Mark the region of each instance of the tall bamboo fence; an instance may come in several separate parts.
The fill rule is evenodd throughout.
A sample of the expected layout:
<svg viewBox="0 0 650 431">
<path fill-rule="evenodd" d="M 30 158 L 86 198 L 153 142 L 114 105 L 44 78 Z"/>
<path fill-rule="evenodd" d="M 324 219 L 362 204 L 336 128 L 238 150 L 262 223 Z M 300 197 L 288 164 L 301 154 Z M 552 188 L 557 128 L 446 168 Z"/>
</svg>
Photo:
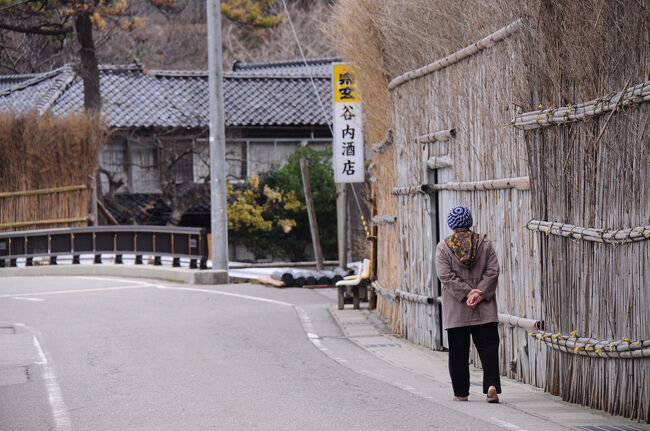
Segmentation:
<svg viewBox="0 0 650 431">
<path fill-rule="evenodd" d="M 36 113 L 22 114 L 4 113 L 0 115 L 0 231 L 8 231 L 83 226 L 89 222 L 91 192 L 100 149 L 106 132 L 99 118 L 79 114 L 72 114 L 65 117 L 55 117 L 49 112 L 42 115 Z"/>
<path fill-rule="evenodd" d="M 510 82 L 518 67 L 518 59 L 509 56 L 509 44 L 502 42 L 492 48 L 480 51 L 461 61 L 395 88 L 392 93 L 396 118 L 400 116 L 395 128 L 397 156 L 395 162 L 398 173 L 395 186 L 403 186 L 433 182 L 426 162 L 432 157 L 447 157 L 453 166 L 437 169 L 437 184 L 514 178 L 528 175 L 526 148 L 520 138 L 504 125 L 516 108 L 512 102 Z M 401 233 L 399 272 L 401 276 L 401 289 L 422 295 L 437 296 L 436 276 L 430 261 L 436 250 L 431 235 L 438 223 L 439 241 L 451 233 L 446 224 L 446 214 L 452 206 L 464 204 L 473 210 L 476 231 L 487 234 L 494 245 L 501 264 L 500 284 L 497 299 L 500 312 L 532 319 L 544 319 L 544 305 L 539 294 L 540 272 L 536 252 L 538 239 L 522 228 L 532 217 L 531 191 L 514 188 L 498 188 L 491 190 L 439 190 L 436 195 L 398 195 L 398 222 Z M 504 374 L 528 383 L 543 385 L 545 377 L 545 350 L 518 327 L 503 326 L 501 330 L 501 369 Z M 439 323 L 430 316 L 433 306 L 403 302 L 403 317 L 408 338 L 425 346 L 438 347 L 430 337 L 437 332 Z M 418 143 L 418 137 L 451 128 L 455 128 L 455 137 L 426 143 Z M 432 199 L 438 199 L 439 214 L 433 222 L 429 215 Z"/>
<path fill-rule="evenodd" d="M 487 234 L 494 244 L 502 268 L 497 295 L 501 326 L 501 374 L 539 386 L 568 400 L 645 421 L 650 417 L 650 373 L 648 369 L 650 312 L 649 243 L 650 216 L 646 81 L 649 61 L 648 11 L 642 4 L 578 0 L 574 2 L 498 1 L 454 2 L 447 0 L 382 0 L 371 3 L 342 0 L 334 11 L 339 28 L 352 28 L 339 44 L 344 55 L 363 69 L 371 53 L 383 68 L 362 81 L 362 89 L 387 81 L 390 90 L 392 146 L 378 145 L 372 162 L 376 169 L 393 161 L 394 177 L 376 175 L 377 202 L 394 198 L 394 225 L 379 218 L 379 243 L 388 247 L 379 257 L 378 288 L 383 294 L 379 309 L 408 340 L 438 349 L 440 325 L 434 300 L 437 286 L 432 259 L 436 242 L 451 234 L 446 225 L 446 212 L 457 203 L 469 206 L 474 213 L 475 230 Z M 517 327 L 520 317 L 543 321 L 545 329 Z M 344 17 L 372 14 L 362 28 Z M 395 243 L 382 243 L 382 235 L 398 231 Z M 373 34 L 372 49 L 356 41 Z M 375 93 L 368 103 L 383 103 Z"/>
<path fill-rule="evenodd" d="M 544 269 L 541 287 L 547 305 L 545 318 L 553 327 L 550 331 L 591 339 L 590 345 L 576 345 L 573 350 L 548 349 L 546 389 L 564 399 L 646 421 L 650 420 L 650 372 L 648 351 L 640 356 L 621 354 L 610 359 L 602 358 L 611 351 L 641 347 L 650 336 L 650 278 L 647 269 L 650 264 L 650 240 L 632 241 L 628 229 L 645 229 L 650 223 L 650 147 L 647 127 L 650 95 L 647 71 L 650 63 L 650 43 L 647 1 L 644 9 L 639 2 L 620 5 L 609 2 L 596 2 L 596 10 L 585 8 L 581 1 L 574 4 L 554 4 L 538 13 L 532 5 L 522 11 L 528 24 L 518 47 L 523 59 L 522 79 L 532 79 L 541 84 L 535 91 L 521 92 L 520 99 L 526 110 L 513 118 L 521 130 L 528 150 L 533 199 L 533 215 L 536 220 L 572 226 L 569 237 L 563 236 L 560 228 L 547 227 L 546 234 L 531 230 L 540 240 L 540 263 Z M 602 31 L 585 39 L 591 27 L 602 20 L 609 22 Z M 601 238 L 591 235 L 589 228 L 603 229 Z M 616 232 L 627 233 L 616 241 Z M 614 241 L 607 239 L 608 232 L 614 235 Z M 568 40 L 585 40 L 577 44 Z M 602 340 L 612 340 L 604 344 L 597 344 Z"/>
</svg>

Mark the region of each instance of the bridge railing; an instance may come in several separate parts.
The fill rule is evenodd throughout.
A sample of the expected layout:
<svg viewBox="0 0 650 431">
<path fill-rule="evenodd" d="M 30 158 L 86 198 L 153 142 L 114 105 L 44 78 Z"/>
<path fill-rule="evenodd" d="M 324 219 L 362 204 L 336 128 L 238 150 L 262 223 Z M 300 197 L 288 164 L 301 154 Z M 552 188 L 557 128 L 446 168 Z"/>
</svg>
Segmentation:
<svg viewBox="0 0 650 431">
<path fill-rule="evenodd" d="M 65 228 L 8 232 L 0 233 L 0 268 L 17 266 L 17 259 L 25 258 L 25 266 L 32 266 L 34 257 L 49 257 L 49 264 L 56 265 L 58 256 L 72 256 L 72 264 L 79 264 L 81 255 L 93 254 L 95 263 L 102 263 L 102 255 L 110 254 L 115 255 L 114 264 L 123 264 L 123 255 L 135 255 L 135 264 L 143 264 L 143 255 L 150 255 L 154 257 L 153 265 L 161 265 L 163 256 L 172 257 L 172 266 L 181 267 L 181 258 L 189 259 L 189 268 L 207 269 L 208 251 L 207 231 L 203 228 L 152 226 L 95 226 L 91 227 Z"/>
</svg>

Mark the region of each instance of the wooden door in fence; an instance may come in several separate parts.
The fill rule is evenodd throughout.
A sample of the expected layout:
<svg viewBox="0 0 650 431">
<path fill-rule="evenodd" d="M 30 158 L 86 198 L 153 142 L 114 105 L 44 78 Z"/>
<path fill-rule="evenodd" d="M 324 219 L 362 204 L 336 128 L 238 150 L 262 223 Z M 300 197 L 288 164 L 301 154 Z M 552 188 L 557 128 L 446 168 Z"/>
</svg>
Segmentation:
<svg viewBox="0 0 650 431">
<path fill-rule="evenodd" d="M 444 190 L 438 190 L 431 196 L 431 223 L 433 246 L 434 252 L 437 243 L 449 236 L 452 232 L 447 223 L 447 215 L 450 209 L 455 205 L 453 194 L 455 192 Z M 429 184 L 447 183 L 453 181 L 453 171 L 452 167 L 444 167 L 429 171 Z M 438 325 L 440 329 L 440 341 L 443 348 L 449 348 L 447 335 L 446 331 L 442 329 L 442 323 L 441 319 Z M 435 283 L 433 287 L 433 296 L 438 297 L 442 295 L 442 287 L 437 277 L 435 277 Z M 434 262 L 434 275 L 435 273 L 435 252 L 433 256 Z"/>
<path fill-rule="evenodd" d="M 68 186 L 34 190 L 10 192 L 0 192 L 0 231 L 10 231 L 87 226 L 89 219 L 89 191 L 86 185 Z"/>
</svg>

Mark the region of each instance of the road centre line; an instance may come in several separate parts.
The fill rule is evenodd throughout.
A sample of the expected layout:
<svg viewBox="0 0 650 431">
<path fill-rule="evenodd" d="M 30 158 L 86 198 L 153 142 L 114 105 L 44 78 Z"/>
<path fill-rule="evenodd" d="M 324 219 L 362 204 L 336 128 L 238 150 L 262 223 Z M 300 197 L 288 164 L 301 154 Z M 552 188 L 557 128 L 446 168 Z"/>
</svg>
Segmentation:
<svg viewBox="0 0 650 431">
<path fill-rule="evenodd" d="M 68 409 L 64 401 L 57 377 L 53 367 L 48 359 L 48 355 L 39 342 L 40 333 L 36 330 L 22 323 L 15 323 L 15 326 L 23 328 L 31 333 L 33 337 L 33 343 L 37 351 L 39 358 L 39 362 L 35 362 L 43 368 L 43 379 L 47 393 L 48 400 L 54 423 L 55 431 L 67 431 L 71 430 L 71 422 L 68 413 Z"/>
</svg>

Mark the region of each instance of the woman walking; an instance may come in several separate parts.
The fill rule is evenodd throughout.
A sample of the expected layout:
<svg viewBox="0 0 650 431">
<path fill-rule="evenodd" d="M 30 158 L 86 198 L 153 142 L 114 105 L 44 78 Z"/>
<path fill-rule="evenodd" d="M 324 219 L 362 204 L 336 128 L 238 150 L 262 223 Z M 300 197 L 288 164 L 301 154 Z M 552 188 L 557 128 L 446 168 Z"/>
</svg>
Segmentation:
<svg viewBox="0 0 650 431">
<path fill-rule="evenodd" d="M 448 225 L 453 230 L 453 234 L 438 244 L 436 250 L 436 268 L 438 277 L 442 283 L 443 328 L 448 331 L 449 351 L 449 369 L 455 400 L 468 401 L 470 383 L 469 360 L 470 334 L 478 352 L 483 368 L 483 393 L 487 394 L 486 401 L 490 403 L 498 403 L 499 399 L 497 394 L 501 394 L 498 354 L 499 345 L 497 308 L 495 296 L 499 273 L 499 266 L 497 257 L 491 243 L 486 237 L 470 230 L 473 223 L 471 212 L 467 207 L 457 206 L 448 212 Z"/>
</svg>

